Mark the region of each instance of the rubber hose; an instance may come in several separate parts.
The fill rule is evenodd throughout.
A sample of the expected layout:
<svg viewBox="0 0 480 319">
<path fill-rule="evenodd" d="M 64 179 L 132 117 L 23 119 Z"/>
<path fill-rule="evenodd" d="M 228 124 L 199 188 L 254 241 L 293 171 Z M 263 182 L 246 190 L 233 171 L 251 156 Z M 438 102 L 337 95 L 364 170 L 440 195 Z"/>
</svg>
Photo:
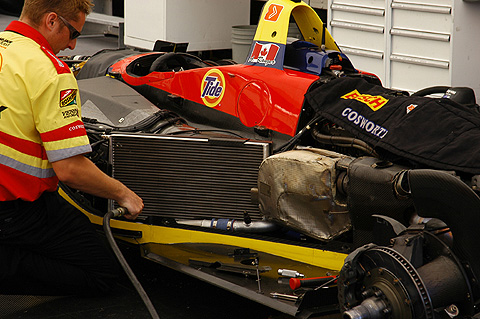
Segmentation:
<svg viewBox="0 0 480 319">
<path fill-rule="evenodd" d="M 142 299 L 150 314 L 153 319 L 159 319 L 159 316 L 154 307 L 151 301 L 130 267 L 124 257 L 116 243 L 110 227 L 110 221 L 112 217 L 123 215 L 126 209 L 121 208 L 117 208 L 106 213 L 103 219 L 103 228 L 106 235 L 107 239 L 119 262 L 135 288 Z"/>
</svg>

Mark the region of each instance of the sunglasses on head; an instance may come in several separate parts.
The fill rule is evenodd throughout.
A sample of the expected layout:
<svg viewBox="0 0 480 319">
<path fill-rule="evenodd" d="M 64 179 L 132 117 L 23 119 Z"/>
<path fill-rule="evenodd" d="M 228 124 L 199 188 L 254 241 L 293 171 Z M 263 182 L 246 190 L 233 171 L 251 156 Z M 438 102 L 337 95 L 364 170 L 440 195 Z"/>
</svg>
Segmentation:
<svg viewBox="0 0 480 319">
<path fill-rule="evenodd" d="M 77 38 L 81 35 L 81 33 L 69 23 L 66 19 L 59 15 L 58 16 L 62 22 L 66 25 L 70 32 L 70 40 L 73 40 Z"/>
</svg>

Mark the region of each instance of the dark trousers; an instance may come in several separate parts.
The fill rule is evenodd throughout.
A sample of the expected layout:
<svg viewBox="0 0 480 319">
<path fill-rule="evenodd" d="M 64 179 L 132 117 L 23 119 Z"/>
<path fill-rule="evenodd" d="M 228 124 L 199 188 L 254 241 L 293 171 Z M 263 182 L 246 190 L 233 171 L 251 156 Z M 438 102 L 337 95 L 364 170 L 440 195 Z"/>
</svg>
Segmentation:
<svg viewBox="0 0 480 319">
<path fill-rule="evenodd" d="M 68 203 L 56 193 L 44 193 L 36 202 L 27 202 L 19 200 L 8 202 L 0 202 L 0 294 L 57 295 L 98 295 L 108 292 L 118 272 L 118 264 L 104 242 L 98 235 L 87 217 Z"/>
</svg>

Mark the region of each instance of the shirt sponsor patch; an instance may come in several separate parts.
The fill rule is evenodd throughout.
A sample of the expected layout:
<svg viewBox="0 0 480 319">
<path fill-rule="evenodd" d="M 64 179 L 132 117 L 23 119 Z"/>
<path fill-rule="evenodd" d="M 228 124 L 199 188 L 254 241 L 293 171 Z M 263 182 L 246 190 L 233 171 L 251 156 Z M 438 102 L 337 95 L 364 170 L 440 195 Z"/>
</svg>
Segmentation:
<svg viewBox="0 0 480 319">
<path fill-rule="evenodd" d="M 0 38 L 0 47 L 6 48 L 7 47 L 12 43 L 12 41 L 4 38 Z"/>
<path fill-rule="evenodd" d="M 390 101 L 382 96 L 374 96 L 367 94 L 362 94 L 358 92 L 359 91 L 355 89 L 355 90 L 349 93 L 348 93 L 341 97 L 343 99 L 350 99 L 358 101 L 363 103 L 370 107 L 373 111 L 377 111 L 378 110 Z"/>
<path fill-rule="evenodd" d="M 62 111 L 62 114 L 64 118 L 65 119 L 73 117 L 79 117 L 79 113 L 78 109 L 74 108 L 75 109 L 65 110 L 67 111 Z"/>
<path fill-rule="evenodd" d="M 78 104 L 77 103 L 76 99 L 77 97 L 77 89 L 69 89 L 65 90 L 62 90 L 60 93 L 60 107 L 65 107 Z"/>
</svg>

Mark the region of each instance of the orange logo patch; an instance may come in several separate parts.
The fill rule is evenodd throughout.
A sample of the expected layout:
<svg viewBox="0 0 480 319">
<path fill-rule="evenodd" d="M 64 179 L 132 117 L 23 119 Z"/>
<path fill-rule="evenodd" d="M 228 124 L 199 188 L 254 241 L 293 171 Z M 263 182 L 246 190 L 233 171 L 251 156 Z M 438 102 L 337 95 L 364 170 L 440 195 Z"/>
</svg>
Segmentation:
<svg viewBox="0 0 480 319">
<path fill-rule="evenodd" d="M 280 15 L 280 14 L 284 7 L 281 5 L 275 4 L 271 4 L 269 7 L 267 12 L 264 18 L 267 21 L 276 22 L 278 19 Z"/>
</svg>

